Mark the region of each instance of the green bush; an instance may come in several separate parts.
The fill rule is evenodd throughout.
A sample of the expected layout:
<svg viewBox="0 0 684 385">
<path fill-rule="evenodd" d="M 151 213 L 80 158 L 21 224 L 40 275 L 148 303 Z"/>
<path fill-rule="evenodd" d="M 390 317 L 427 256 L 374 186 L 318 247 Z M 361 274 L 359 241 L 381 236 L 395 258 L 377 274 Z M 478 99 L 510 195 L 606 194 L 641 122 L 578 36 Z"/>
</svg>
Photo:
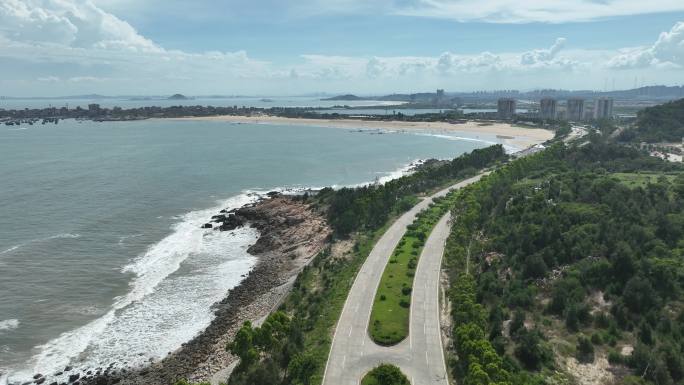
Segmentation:
<svg viewBox="0 0 684 385">
<path fill-rule="evenodd" d="M 594 363 L 594 346 L 588 338 L 584 336 L 579 336 L 576 348 L 576 357 L 579 362 L 584 363 Z"/>
<path fill-rule="evenodd" d="M 383 364 L 376 367 L 366 374 L 362 380 L 360 385 L 410 385 L 408 378 L 404 375 L 398 367 L 388 364 Z"/>
</svg>

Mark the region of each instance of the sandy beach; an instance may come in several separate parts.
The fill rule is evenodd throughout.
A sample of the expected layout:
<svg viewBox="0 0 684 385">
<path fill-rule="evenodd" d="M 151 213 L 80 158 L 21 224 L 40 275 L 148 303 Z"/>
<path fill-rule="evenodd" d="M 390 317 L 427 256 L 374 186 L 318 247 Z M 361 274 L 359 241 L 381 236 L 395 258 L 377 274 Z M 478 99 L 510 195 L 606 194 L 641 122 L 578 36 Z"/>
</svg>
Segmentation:
<svg viewBox="0 0 684 385">
<path fill-rule="evenodd" d="M 318 119 L 290 118 L 274 116 L 242 116 L 222 115 L 222 116 L 175 118 L 169 118 L 173 120 L 189 120 L 220 121 L 232 123 L 268 124 L 287 125 L 301 125 L 350 129 L 376 129 L 396 131 L 419 131 L 436 134 L 446 134 L 463 133 L 471 137 L 478 138 L 477 134 L 490 135 L 495 135 L 505 144 L 520 149 L 524 149 L 551 139 L 555 135 L 552 131 L 544 129 L 515 126 L 508 123 L 494 122 L 484 122 L 468 121 L 464 123 L 432 122 L 380 121 L 349 119 Z"/>
</svg>

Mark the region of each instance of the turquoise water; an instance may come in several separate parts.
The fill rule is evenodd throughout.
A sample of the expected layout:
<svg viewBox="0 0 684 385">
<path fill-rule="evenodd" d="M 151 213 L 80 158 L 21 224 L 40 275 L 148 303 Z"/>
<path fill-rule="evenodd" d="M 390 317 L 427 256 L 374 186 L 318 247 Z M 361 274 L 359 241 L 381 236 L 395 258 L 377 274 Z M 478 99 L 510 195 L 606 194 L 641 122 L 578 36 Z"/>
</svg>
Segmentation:
<svg viewBox="0 0 684 385">
<path fill-rule="evenodd" d="M 242 124 L 218 122 L 151 120 L 147 121 L 102 123 L 63 121 L 56 125 L 32 125 L 20 129 L 0 125 L 0 372 L 10 372 L 10 379 L 18 380 L 36 372 L 51 373 L 71 362 L 80 367 L 94 367 L 112 363 L 135 365 L 163 356 L 201 331 L 212 319 L 210 305 L 224 296 L 254 264 L 254 260 L 244 249 L 258 237 L 251 228 L 223 233 L 198 228 L 221 208 L 237 207 L 256 198 L 251 192 L 264 192 L 272 189 L 351 185 L 393 176 L 410 161 L 427 158 L 450 158 L 487 144 L 481 142 L 441 136 L 367 132 L 330 128 Z"/>
</svg>

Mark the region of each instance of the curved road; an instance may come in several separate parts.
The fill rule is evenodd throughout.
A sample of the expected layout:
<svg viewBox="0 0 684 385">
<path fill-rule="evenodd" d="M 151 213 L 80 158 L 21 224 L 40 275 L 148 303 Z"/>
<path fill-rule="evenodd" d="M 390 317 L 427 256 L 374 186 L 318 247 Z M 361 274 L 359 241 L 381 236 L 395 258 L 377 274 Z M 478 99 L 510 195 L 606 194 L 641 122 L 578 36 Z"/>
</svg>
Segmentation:
<svg viewBox="0 0 684 385">
<path fill-rule="evenodd" d="M 439 318 L 439 277 L 444 245 L 449 233 L 449 213 L 441 218 L 428 238 L 421 254 L 414 279 L 411 306 L 409 337 L 400 343 L 390 347 L 383 347 L 373 343 L 368 334 L 368 324 L 375 294 L 385 267 L 393 251 L 405 232 L 408 225 L 412 223 L 416 215 L 430 204 L 433 198 L 446 195 L 450 190 L 460 188 L 479 180 L 482 174 L 456 184 L 425 199 L 395 221 L 375 245 L 359 272 L 349 293 L 337 325 L 324 375 L 323 385 L 358 385 L 364 374 L 381 363 L 390 363 L 398 366 L 410 378 L 413 385 L 425 385 L 429 384 L 448 385 L 441 338 Z"/>
</svg>

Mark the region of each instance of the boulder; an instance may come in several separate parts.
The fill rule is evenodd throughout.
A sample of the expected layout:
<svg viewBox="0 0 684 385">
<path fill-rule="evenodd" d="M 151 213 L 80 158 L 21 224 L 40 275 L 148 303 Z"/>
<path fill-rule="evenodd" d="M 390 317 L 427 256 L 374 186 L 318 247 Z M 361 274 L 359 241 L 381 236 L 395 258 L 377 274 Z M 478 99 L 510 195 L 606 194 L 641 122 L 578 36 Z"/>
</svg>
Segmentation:
<svg viewBox="0 0 684 385">
<path fill-rule="evenodd" d="M 81 374 L 77 373 L 76 374 L 70 375 L 68 379 L 69 384 L 70 383 L 73 383 L 79 379 Z"/>
<path fill-rule="evenodd" d="M 45 377 L 41 377 L 33 382 L 38 385 L 39 385 L 45 382 L 46 380 L 46 378 Z"/>
<path fill-rule="evenodd" d="M 219 229 L 222 231 L 230 231 L 235 229 L 244 225 L 244 220 L 240 217 L 234 214 L 233 214 L 226 216 L 226 218 L 220 226 Z"/>
<path fill-rule="evenodd" d="M 206 223 L 202 225 L 201 228 L 205 229 L 209 229 L 213 228 L 213 225 L 210 223 Z"/>
</svg>

